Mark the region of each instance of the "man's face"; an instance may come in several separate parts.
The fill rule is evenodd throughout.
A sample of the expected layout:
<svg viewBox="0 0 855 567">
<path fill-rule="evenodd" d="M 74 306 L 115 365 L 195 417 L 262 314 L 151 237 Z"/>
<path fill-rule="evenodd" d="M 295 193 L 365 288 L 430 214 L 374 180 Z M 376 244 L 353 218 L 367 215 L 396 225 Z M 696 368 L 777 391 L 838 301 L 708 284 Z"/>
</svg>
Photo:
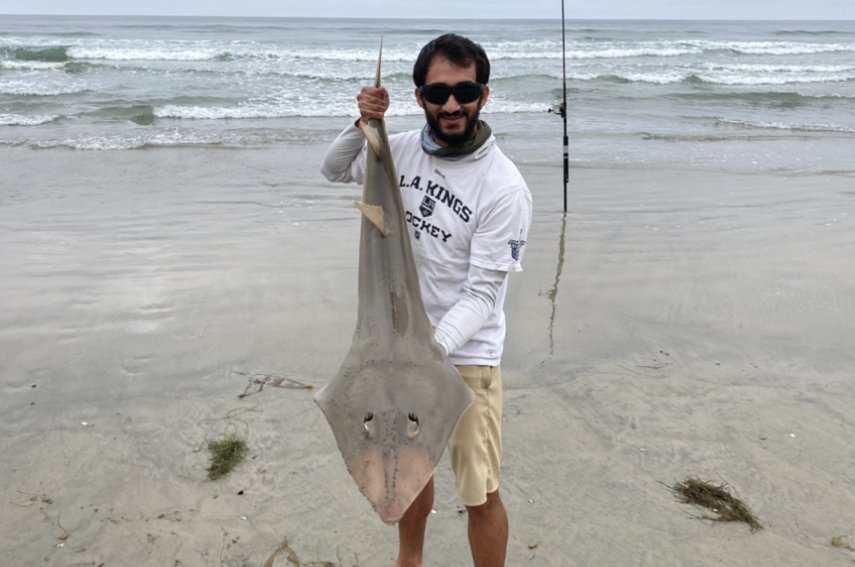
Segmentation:
<svg viewBox="0 0 855 567">
<path fill-rule="evenodd" d="M 480 110 L 486 103 L 489 95 L 489 88 L 485 86 L 480 99 L 466 104 L 460 104 L 452 94 L 444 104 L 433 104 L 425 100 L 417 87 L 415 93 L 418 104 L 424 109 L 426 119 L 432 130 L 437 142 L 442 146 L 453 146 L 469 140 L 473 135 L 478 122 Z M 474 63 L 467 67 L 459 67 L 453 64 L 443 57 L 437 55 L 430 64 L 426 77 L 426 84 L 444 84 L 452 87 L 460 83 L 476 81 L 476 68 Z"/>
</svg>

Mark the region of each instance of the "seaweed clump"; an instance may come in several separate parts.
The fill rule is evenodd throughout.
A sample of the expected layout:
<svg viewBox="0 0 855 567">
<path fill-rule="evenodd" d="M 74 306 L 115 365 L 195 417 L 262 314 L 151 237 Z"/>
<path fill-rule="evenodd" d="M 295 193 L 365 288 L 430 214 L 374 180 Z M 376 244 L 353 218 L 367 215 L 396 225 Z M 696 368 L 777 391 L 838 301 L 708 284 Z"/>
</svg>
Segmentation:
<svg viewBox="0 0 855 567">
<path fill-rule="evenodd" d="M 750 510 L 748 506 L 739 499 L 731 495 L 726 484 L 717 485 L 691 476 L 684 481 L 669 488 L 680 502 L 691 504 L 711 510 L 715 515 L 701 515 L 700 518 L 714 521 L 729 522 L 741 521 L 747 523 L 753 532 L 762 528 L 763 526 Z"/>
<path fill-rule="evenodd" d="M 229 473 L 246 458 L 247 446 L 245 441 L 234 435 L 231 435 L 223 439 L 216 441 L 212 441 L 208 443 L 208 448 L 211 454 L 211 462 L 207 470 L 209 480 L 216 480 L 225 476 Z"/>
</svg>

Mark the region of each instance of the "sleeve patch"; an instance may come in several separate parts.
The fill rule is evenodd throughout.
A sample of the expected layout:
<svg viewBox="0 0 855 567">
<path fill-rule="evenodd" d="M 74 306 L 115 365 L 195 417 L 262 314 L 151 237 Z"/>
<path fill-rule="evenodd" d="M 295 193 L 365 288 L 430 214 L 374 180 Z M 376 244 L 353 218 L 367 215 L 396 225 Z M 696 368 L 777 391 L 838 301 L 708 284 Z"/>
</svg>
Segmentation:
<svg viewBox="0 0 855 567">
<path fill-rule="evenodd" d="M 522 247 L 526 244 L 527 241 L 522 239 L 522 232 L 521 230 L 519 239 L 512 239 L 507 242 L 510 247 L 511 257 L 516 261 L 520 261 L 521 251 Z"/>
</svg>

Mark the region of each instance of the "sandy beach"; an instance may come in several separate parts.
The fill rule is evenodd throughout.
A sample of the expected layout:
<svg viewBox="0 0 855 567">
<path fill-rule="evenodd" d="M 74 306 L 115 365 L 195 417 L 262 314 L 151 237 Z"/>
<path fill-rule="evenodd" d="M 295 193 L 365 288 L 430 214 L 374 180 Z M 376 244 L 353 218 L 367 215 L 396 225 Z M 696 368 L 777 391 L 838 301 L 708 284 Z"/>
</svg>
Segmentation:
<svg viewBox="0 0 855 567">
<path fill-rule="evenodd" d="M 281 547 L 272 565 L 387 566 L 395 557 L 397 531 L 381 523 L 347 475 L 328 426 L 305 388 L 246 389 L 251 375 L 279 376 L 317 388 L 334 375 L 350 343 L 356 313 L 357 187 L 327 184 L 317 171 L 328 138 L 311 142 L 239 149 L 159 148 L 115 152 L 0 147 L 0 201 L 0 564 L 11 566 L 260 566 Z M 508 566 L 767 567 L 852 566 L 855 551 L 830 544 L 835 536 L 855 549 L 855 391 L 852 386 L 855 293 L 855 170 L 763 170 L 643 165 L 572 167 L 569 213 L 561 213 L 561 165 L 554 163 L 522 164 L 534 197 L 535 215 L 522 273 L 513 276 L 507 304 L 504 497 L 511 521 Z M 465 522 L 445 457 L 437 473 L 437 499 L 428 530 L 428 566 L 470 565 Z M 726 483 L 759 517 L 764 529 L 698 520 L 701 511 L 675 501 L 667 486 L 689 475 Z M 249 445 L 249 458 L 224 480 L 207 481 L 207 442 L 230 432 L 243 436 Z"/>
</svg>

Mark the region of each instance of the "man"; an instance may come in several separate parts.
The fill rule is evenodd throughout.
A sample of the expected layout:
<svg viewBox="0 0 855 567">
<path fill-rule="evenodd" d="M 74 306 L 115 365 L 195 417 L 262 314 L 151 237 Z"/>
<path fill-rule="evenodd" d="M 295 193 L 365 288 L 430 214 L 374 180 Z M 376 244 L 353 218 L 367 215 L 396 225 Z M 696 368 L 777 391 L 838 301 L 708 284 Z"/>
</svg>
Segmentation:
<svg viewBox="0 0 855 567">
<path fill-rule="evenodd" d="M 521 260 L 531 218 L 531 195 L 519 171 L 497 146 L 489 126 L 478 117 L 489 97 L 490 63 L 483 49 L 467 38 L 447 33 L 423 46 L 413 70 L 416 102 L 424 109 L 427 124 L 423 129 L 390 136 L 390 147 L 396 167 L 426 311 L 435 329 L 435 336 L 476 396 L 476 402 L 463 414 L 448 443 L 459 496 L 468 509 L 468 535 L 475 567 L 504 567 L 508 535 L 508 518 L 499 494 L 501 447 L 501 358 L 505 333 L 504 302 L 508 273 L 521 270 Z M 365 139 L 357 124 L 348 126 L 333 143 L 325 156 L 322 172 L 331 181 L 362 183 L 365 164 Z M 422 553 L 427 519 L 433 505 L 434 483 L 432 478 L 399 522 L 399 554 L 395 567 L 423 567 Z M 362 120 L 381 119 L 390 104 L 386 88 L 364 87 L 356 98 Z"/>
</svg>

